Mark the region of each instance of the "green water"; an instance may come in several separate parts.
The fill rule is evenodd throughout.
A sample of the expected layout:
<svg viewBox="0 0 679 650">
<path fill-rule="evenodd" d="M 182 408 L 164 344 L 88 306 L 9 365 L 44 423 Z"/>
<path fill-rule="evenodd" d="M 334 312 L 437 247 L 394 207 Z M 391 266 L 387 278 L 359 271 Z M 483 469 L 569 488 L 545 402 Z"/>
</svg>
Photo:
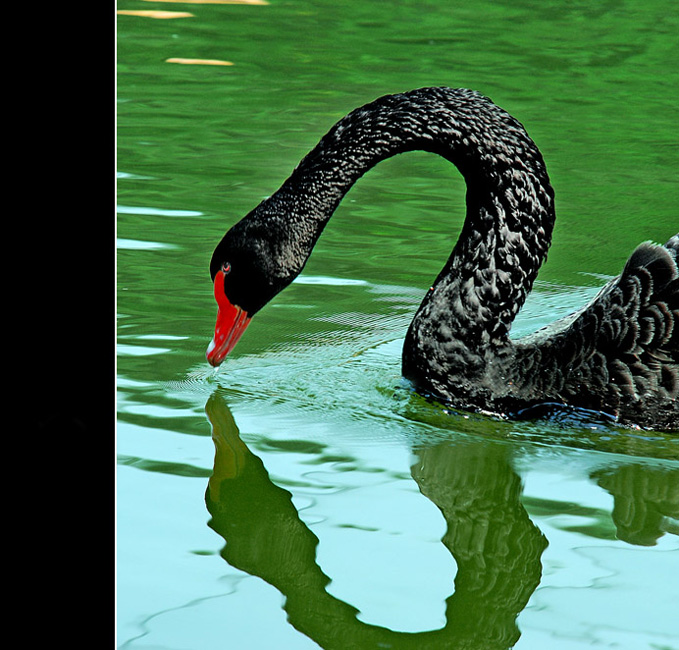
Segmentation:
<svg viewBox="0 0 679 650">
<path fill-rule="evenodd" d="M 276 2 L 263 6 L 119 1 L 119 11 L 182 11 L 191 17 L 160 19 L 130 14 L 118 17 L 118 215 L 117 634 L 119 648 L 165 650 L 352 648 L 679 648 L 679 586 L 679 440 L 666 435 L 621 430 L 591 422 L 513 423 L 450 413 L 410 393 L 399 377 L 401 342 L 416 306 L 450 252 L 464 218 L 464 186 L 457 172 L 441 159 L 418 152 L 384 162 L 358 182 L 339 207 L 301 277 L 256 317 L 231 358 L 215 374 L 203 358 L 217 315 L 207 268 L 212 250 L 228 227 L 275 190 L 323 133 L 346 112 L 382 94 L 428 85 L 466 86 L 481 90 L 523 122 L 545 156 L 556 193 L 557 221 L 550 257 L 514 330 L 524 334 L 582 305 L 643 240 L 664 241 L 679 230 L 677 14 L 664 3 L 518 2 Z M 169 64 L 178 57 L 230 61 L 231 66 Z"/>
</svg>

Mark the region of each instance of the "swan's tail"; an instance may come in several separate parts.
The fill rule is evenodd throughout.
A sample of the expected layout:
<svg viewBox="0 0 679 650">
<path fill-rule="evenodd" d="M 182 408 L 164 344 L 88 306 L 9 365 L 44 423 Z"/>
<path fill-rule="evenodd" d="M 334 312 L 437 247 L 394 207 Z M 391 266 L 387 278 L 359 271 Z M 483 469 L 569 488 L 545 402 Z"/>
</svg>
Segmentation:
<svg viewBox="0 0 679 650">
<path fill-rule="evenodd" d="M 670 362 L 679 363 L 679 235 L 675 235 L 663 247 L 647 242 L 638 246 L 629 259 L 619 279 L 618 285 L 622 289 L 629 316 L 629 325 L 627 334 L 621 342 L 620 351 L 625 354 L 641 355 L 647 354 L 661 362 Z"/>
<path fill-rule="evenodd" d="M 669 249 L 671 254 L 673 254 L 678 264 L 679 262 L 679 233 L 671 237 L 669 241 L 665 244 L 665 248 Z"/>
<path fill-rule="evenodd" d="M 615 414 L 621 421 L 670 430 L 679 430 L 679 267 L 679 235 L 675 235 L 663 246 L 647 242 L 638 246 L 628 260 L 621 275 L 609 283 L 579 314 L 558 338 L 557 348 L 562 359 L 569 359 L 569 371 L 565 373 L 563 392 L 568 401 L 586 402 L 592 408 Z"/>
<path fill-rule="evenodd" d="M 663 246 L 644 242 L 635 249 L 609 295 L 608 313 L 597 348 L 612 346 L 608 367 L 611 381 L 617 387 L 620 397 L 620 414 L 625 418 L 625 410 L 629 409 L 629 419 L 643 425 L 644 417 L 653 419 L 648 423 L 670 430 L 679 430 L 679 235 L 675 235 Z"/>
</svg>

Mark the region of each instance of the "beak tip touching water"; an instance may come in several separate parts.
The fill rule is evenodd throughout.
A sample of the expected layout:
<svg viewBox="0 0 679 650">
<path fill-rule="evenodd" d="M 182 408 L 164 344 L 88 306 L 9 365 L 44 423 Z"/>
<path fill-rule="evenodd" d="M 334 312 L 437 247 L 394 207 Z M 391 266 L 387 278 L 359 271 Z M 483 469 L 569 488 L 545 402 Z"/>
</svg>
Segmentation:
<svg viewBox="0 0 679 650">
<path fill-rule="evenodd" d="M 216 348 L 215 338 L 213 338 L 210 342 L 206 351 L 206 359 L 210 365 L 216 368 L 221 364 L 221 360 L 218 363 L 213 353 Z"/>
</svg>

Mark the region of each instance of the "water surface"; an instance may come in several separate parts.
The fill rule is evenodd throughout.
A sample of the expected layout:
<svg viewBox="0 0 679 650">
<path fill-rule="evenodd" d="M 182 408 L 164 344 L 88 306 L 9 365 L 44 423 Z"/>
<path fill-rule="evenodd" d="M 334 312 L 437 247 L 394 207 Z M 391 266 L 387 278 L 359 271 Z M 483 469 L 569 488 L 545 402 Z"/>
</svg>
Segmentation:
<svg viewBox="0 0 679 650">
<path fill-rule="evenodd" d="M 473 86 L 521 119 L 543 152 L 557 195 L 557 224 L 550 256 L 514 333 L 529 332 L 584 304 L 643 240 L 664 241 L 678 230 L 676 19 L 664 4 L 559 2 L 377 3 L 271 2 L 267 5 L 121 2 L 119 11 L 173 10 L 190 16 L 158 18 L 132 14 L 118 18 L 118 215 L 117 636 L 120 649 L 384 648 L 678 648 L 679 556 L 679 441 L 669 435 L 622 429 L 585 419 L 545 422 L 510 422 L 449 411 L 412 393 L 400 377 L 400 345 L 415 308 L 451 250 L 464 218 L 464 188 L 459 174 L 441 159 L 417 152 L 384 162 L 352 188 L 321 239 L 302 276 L 256 317 L 233 355 L 216 374 L 203 360 L 216 315 L 208 269 L 211 252 L 227 228 L 278 187 L 305 153 L 345 112 L 382 94 L 428 85 Z M 177 64 L 176 58 L 227 61 L 233 65 Z"/>
</svg>

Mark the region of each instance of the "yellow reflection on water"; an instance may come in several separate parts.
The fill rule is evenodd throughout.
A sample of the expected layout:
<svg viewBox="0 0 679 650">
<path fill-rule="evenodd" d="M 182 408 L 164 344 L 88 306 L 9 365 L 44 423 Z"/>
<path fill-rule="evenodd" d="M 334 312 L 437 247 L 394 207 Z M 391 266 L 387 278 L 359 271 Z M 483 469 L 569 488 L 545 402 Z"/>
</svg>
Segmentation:
<svg viewBox="0 0 679 650">
<path fill-rule="evenodd" d="M 167 58 L 165 62 L 172 63 L 194 65 L 212 65 L 229 66 L 234 65 L 232 62 L 223 60 L 211 59 L 183 58 L 179 57 Z"/>
<path fill-rule="evenodd" d="M 192 17 L 195 15 L 188 12 L 158 11 L 160 10 L 117 10 L 117 15 L 126 15 L 146 17 L 157 19 L 170 19 L 179 18 Z"/>
</svg>

